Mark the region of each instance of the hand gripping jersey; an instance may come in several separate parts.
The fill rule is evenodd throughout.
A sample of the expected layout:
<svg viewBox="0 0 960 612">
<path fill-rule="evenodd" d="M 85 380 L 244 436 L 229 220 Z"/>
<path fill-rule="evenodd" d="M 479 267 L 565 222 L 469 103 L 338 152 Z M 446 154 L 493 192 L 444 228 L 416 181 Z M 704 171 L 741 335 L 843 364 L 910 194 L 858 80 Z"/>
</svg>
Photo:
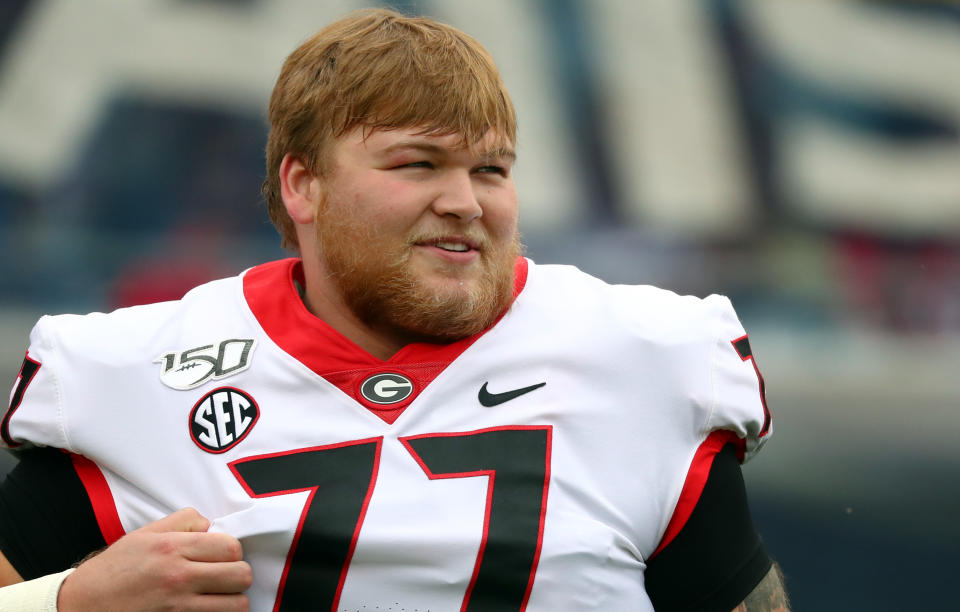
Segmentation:
<svg viewBox="0 0 960 612">
<path fill-rule="evenodd" d="M 494 326 L 477 336 L 447 345 L 411 344 L 385 362 L 372 357 L 307 312 L 298 295 L 299 261 L 290 259 L 254 267 L 239 277 L 203 284 L 178 301 L 83 316 L 43 317 L 31 334 L 31 344 L 0 430 L 6 446 L 47 445 L 71 452 L 106 542 L 188 505 L 214 521 L 212 528 L 239 537 L 256 579 L 249 593 L 252 610 L 621 611 L 653 610 L 644 585 L 646 562 L 675 536 L 692 510 L 705 477 L 703 461 L 728 441 L 735 441 L 741 460 L 755 453 L 772 430 L 745 334 L 726 297 L 688 298 L 650 287 L 610 286 L 573 268 L 518 261 L 515 302 Z"/>
</svg>

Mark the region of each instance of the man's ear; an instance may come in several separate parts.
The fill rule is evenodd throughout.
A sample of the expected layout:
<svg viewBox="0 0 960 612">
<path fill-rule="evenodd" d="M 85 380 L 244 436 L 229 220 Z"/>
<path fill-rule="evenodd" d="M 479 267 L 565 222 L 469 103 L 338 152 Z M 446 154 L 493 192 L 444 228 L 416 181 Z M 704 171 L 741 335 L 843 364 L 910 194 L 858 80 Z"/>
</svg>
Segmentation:
<svg viewBox="0 0 960 612">
<path fill-rule="evenodd" d="M 321 182 L 304 164 L 300 159 L 288 153 L 282 159 L 279 170 L 279 175 L 282 199 L 289 215 L 296 224 L 311 224 L 315 221 L 316 208 L 320 200 L 321 188 Z"/>
</svg>

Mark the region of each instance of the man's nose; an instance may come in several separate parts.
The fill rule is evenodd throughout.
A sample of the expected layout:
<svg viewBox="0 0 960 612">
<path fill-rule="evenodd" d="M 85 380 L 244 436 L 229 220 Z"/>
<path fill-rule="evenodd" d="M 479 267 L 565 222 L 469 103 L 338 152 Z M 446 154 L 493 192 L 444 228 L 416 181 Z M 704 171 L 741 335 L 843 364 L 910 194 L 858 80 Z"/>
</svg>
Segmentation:
<svg viewBox="0 0 960 612">
<path fill-rule="evenodd" d="M 442 179 L 432 205 L 434 212 L 440 216 L 453 216 L 464 222 L 469 222 L 482 216 L 483 212 L 477 193 L 477 189 L 468 171 L 456 171 L 450 173 Z"/>
</svg>

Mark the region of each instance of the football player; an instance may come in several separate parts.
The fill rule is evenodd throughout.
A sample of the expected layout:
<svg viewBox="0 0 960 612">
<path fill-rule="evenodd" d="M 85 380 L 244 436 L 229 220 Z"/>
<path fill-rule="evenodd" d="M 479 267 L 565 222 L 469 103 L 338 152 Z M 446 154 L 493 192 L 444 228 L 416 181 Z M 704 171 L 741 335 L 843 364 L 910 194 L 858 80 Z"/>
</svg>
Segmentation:
<svg viewBox="0 0 960 612">
<path fill-rule="evenodd" d="M 759 451 L 773 428 L 747 336 L 726 297 L 689 298 L 651 287 L 610 285 L 570 267 L 535 264 L 521 255 L 513 174 L 516 137 L 515 111 L 494 63 L 480 43 L 446 24 L 366 9 L 328 26 L 289 55 L 272 94 L 264 196 L 284 243 L 298 255 L 195 288 L 180 300 L 83 316 L 44 317 L 38 322 L 0 427 L 0 440 L 21 459 L 0 489 L 0 582 L 0 602 L 26 610 L 233 610 L 634 611 L 655 610 L 787 610 L 781 579 L 751 522 L 739 464 Z"/>
</svg>

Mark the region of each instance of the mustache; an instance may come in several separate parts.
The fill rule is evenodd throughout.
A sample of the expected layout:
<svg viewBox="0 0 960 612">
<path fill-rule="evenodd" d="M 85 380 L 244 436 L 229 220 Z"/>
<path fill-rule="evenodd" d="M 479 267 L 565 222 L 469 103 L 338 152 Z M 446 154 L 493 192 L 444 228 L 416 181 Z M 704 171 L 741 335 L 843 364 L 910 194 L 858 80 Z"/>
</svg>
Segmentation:
<svg viewBox="0 0 960 612">
<path fill-rule="evenodd" d="M 466 243 L 472 248 L 482 251 L 487 250 L 493 241 L 485 231 L 476 229 L 466 230 L 447 230 L 439 229 L 433 230 L 429 229 L 427 230 L 420 230 L 408 237 L 408 244 L 412 246 L 416 244 L 429 244 L 446 241 L 453 241 Z"/>
</svg>

